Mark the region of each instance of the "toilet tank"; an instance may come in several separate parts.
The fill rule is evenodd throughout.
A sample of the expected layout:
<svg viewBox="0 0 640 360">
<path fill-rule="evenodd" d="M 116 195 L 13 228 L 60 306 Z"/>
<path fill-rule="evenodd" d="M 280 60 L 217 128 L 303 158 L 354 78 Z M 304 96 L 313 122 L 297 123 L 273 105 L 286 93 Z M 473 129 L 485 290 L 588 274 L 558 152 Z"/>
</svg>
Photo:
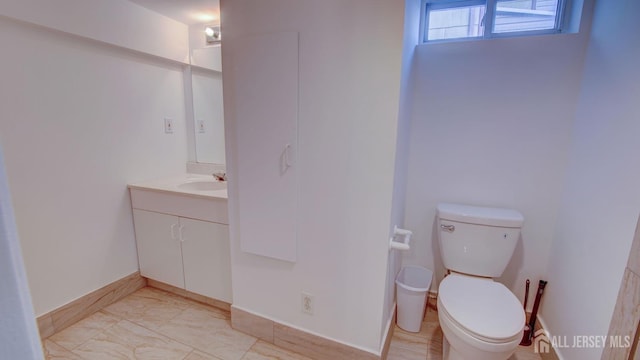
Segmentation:
<svg viewBox="0 0 640 360">
<path fill-rule="evenodd" d="M 524 219 L 521 213 L 512 209 L 482 207 L 457 204 L 442 203 L 437 205 L 437 228 L 441 257 L 445 268 L 452 271 L 478 276 L 496 278 L 502 275 L 512 256 L 519 238 L 521 229 Z"/>
</svg>

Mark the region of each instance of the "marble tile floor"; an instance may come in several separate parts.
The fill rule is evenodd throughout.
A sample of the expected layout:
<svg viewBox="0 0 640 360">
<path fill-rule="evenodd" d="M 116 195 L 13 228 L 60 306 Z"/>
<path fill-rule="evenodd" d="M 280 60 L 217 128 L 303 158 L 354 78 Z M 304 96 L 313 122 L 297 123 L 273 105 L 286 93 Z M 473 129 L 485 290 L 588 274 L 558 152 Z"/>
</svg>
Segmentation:
<svg viewBox="0 0 640 360">
<path fill-rule="evenodd" d="M 88 317 L 43 341 L 46 360 L 62 359 L 79 360 L 143 359 L 220 360 L 311 360 L 306 357 L 277 347 L 271 344 L 231 329 L 229 312 L 221 310 L 154 288 L 146 287 Z M 406 332 L 396 327 L 388 356 L 388 360 L 441 359 L 442 333 L 438 324 L 437 313 L 430 303 L 421 332 L 417 333 Z M 532 347 L 526 348 L 520 347 L 510 360 L 528 360 L 541 359 L 538 355 L 532 353 Z"/>
</svg>

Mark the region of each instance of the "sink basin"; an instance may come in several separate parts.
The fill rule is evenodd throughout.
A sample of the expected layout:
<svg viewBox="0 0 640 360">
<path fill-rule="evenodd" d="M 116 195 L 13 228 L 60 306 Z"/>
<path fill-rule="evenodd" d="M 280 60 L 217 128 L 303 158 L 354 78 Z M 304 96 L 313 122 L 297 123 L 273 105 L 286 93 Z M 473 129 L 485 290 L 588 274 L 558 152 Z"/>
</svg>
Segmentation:
<svg viewBox="0 0 640 360">
<path fill-rule="evenodd" d="M 211 180 L 196 180 L 178 184 L 177 186 L 179 189 L 193 191 L 210 191 L 226 189 L 226 182 L 222 182 Z"/>
</svg>

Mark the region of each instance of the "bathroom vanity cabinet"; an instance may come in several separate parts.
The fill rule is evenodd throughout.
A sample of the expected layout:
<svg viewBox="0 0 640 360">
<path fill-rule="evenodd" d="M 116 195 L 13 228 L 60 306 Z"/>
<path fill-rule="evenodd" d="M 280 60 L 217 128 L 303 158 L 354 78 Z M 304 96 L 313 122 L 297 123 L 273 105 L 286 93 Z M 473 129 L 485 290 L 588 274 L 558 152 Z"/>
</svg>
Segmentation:
<svg viewBox="0 0 640 360">
<path fill-rule="evenodd" d="M 136 241 L 141 276 L 214 299 L 232 303 L 231 286 L 230 243 L 228 229 L 226 199 L 219 196 L 210 196 L 205 193 L 157 191 L 136 185 L 130 185 Z"/>
<path fill-rule="evenodd" d="M 229 242 L 228 225 L 186 218 L 143 210 L 134 209 L 133 212 L 140 270 L 142 276 L 152 279 L 202 295 L 227 302 L 231 302 L 230 279 Z"/>
</svg>

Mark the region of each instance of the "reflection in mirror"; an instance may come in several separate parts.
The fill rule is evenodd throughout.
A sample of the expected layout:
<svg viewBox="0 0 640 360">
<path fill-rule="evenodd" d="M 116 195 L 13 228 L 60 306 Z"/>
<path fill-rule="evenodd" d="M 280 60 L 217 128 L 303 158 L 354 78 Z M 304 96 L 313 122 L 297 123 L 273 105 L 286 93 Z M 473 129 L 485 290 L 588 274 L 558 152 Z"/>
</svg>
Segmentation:
<svg viewBox="0 0 640 360">
<path fill-rule="evenodd" d="M 225 164 L 224 121 L 223 116 L 222 83 L 222 73 L 193 67 L 191 72 L 192 76 L 191 82 L 192 86 L 193 106 L 193 114 L 195 122 L 195 133 L 196 161 L 202 163 Z"/>
</svg>

